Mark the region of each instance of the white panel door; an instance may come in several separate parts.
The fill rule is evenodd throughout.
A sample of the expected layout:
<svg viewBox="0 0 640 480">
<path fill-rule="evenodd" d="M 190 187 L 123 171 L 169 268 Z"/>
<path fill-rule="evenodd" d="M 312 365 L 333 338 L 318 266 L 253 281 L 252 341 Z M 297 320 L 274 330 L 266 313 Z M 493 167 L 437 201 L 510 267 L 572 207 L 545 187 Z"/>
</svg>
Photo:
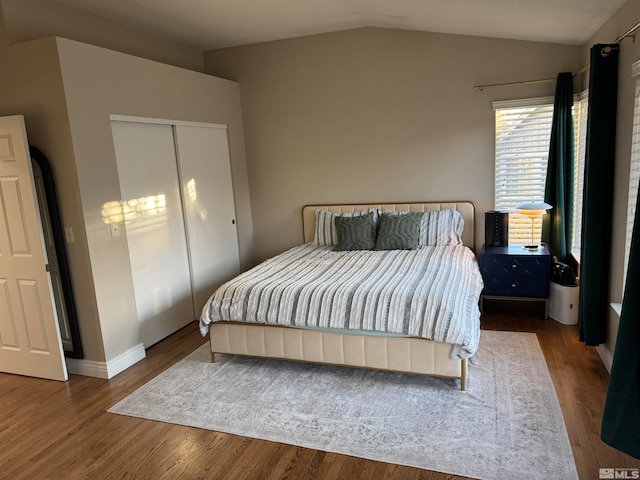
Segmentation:
<svg viewBox="0 0 640 480">
<path fill-rule="evenodd" d="M 193 308 L 191 283 L 183 216 L 182 211 L 172 125 L 167 125 L 112 121 L 112 127 L 122 199 L 123 216 L 129 251 L 141 339 L 146 348 L 152 345 L 196 319 Z"/>
<path fill-rule="evenodd" d="M 234 202 L 227 135 L 227 129 L 223 126 L 179 126 L 174 126 L 176 138 L 178 162 L 180 168 L 184 207 L 190 251 L 194 292 L 194 311 L 199 315 L 206 301 L 217 287 L 239 273 L 239 256 Z"/>
<path fill-rule="evenodd" d="M 33 179 L 32 168 L 23 116 L 0 117 L 0 371 L 57 380 L 68 380 L 49 274 L 47 270 L 47 260 Z"/>
</svg>

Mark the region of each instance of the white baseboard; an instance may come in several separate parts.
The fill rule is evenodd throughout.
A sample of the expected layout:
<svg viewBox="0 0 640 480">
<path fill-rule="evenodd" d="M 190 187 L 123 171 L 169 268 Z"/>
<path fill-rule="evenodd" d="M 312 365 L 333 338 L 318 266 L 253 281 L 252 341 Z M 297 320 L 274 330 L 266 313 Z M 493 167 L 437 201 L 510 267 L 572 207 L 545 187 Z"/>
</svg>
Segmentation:
<svg viewBox="0 0 640 480">
<path fill-rule="evenodd" d="M 88 360 L 67 358 L 66 361 L 67 370 L 69 374 L 73 374 L 109 379 L 106 362 L 99 362 Z"/>
<path fill-rule="evenodd" d="M 611 369 L 613 360 L 613 358 L 611 354 L 604 344 L 602 344 L 598 346 L 597 345 L 596 350 L 600 357 L 608 372 L 611 373 Z"/>
<path fill-rule="evenodd" d="M 146 353 L 143 344 L 141 343 L 130 349 L 111 360 L 107 362 L 100 362 L 88 360 L 66 358 L 67 371 L 72 374 L 108 379 L 112 378 L 119 373 L 123 371 L 146 357 Z"/>
</svg>

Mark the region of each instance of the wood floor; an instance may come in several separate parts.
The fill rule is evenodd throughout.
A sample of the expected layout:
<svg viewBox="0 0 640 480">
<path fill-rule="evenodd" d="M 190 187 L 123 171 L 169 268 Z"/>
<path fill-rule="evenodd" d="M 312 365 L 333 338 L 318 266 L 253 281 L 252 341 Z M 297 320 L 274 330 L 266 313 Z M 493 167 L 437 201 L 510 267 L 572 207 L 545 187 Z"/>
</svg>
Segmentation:
<svg viewBox="0 0 640 480">
<path fill-rule="evenodd" d="M 149 349 L 145 359 L 109 381 L 74 375 L 65 383 L 0 374 L 0 478 L 5 479 L 189 479 L 400 479 L 452 479 L 460 477 L 225 434 L 105 413 L 108 408 L 204 343 L 194 323 Z M 542 318 L 541 307 L 535 304 L 487 300 L 483 317 L 483 329 L 526 331 L 537 333 L 553 378 L 581 479 L 598 479 L 598 468 L 640 467 L 640 461 L 620 453 L 599 441 L 599 431 L 608 375 L 595 350 L 578 342 L 576 328 Z"/>
</svg>

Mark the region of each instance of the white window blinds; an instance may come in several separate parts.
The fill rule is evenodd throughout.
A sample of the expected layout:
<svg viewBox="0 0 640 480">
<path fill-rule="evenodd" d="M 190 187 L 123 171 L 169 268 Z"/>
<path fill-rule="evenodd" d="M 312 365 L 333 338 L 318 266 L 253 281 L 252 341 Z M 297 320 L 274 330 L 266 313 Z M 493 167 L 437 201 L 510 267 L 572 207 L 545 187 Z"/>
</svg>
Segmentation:
<svg viewBox="0 0 640 480">
<path fill-rule="evenodd" d="M 514 211 L 516 205 L 529 201 L 543 201 L 553 110 L 553 99 L 544 98 L 538 105 L 531 105 L 531 101 L 524 101 L 530 105 L 510 105 L 505 102 L 494 102 L 496 125 L 495 209 L 509 211 L 509 242 L 515 244 L 527 244 L 532 242 L 532 227 L 530 219 Z M 534 242 L 539 241 L 541 234 L 541 222 L 536 222 L 533 231 Z"/>
<path fill-rule="evenodd" d="M 586 148 L 586 138 L 588 111 L 588 99 L 587 90 L 574 99 L 573 111 L 574 127 L 574 205 L 573 234 L 572 251 L 579 251 L 581 247 L 582 217 L 583 191 L 584 183 L 584 171 Z"/>
<path fill-rule="evenodd" d="M 636 64 L 633 69 L 634 73 L 637 78 L 636 84 L 633 128 L 632 141 L 631 160 L 629 180 L 629 189 L 627 213 L 626 235 L 624 269 L 624 278 L 626 278 L 633 226 L 635 215 L 636 203 L 638 195 L 638 189 L 640 181 L 640 76 L 640 65 Z"/>
<path fill-rule="evenodd" d="M 532 242 L 531 220 L 514 211 L 515 206 L 526 201 L 544 201 L 544 195 L 549 147 L 553 115 L 553 98 L 546 97 L 505 102 L 494 102 L 493 106 L 496 113 L 496 166 L 495 209 L 510 211 L 509 234 L 509 242 L 515 244 L 527 244 Z M 586 91 L 574 97 L 573 113 L 574 125 L 574 168 L 575 180 L 573 193 L 575 209 L 572 221 L 573 239 L 572 250 L 579 250 L 581 237 L 582 205 L 588 105 L 588 96 Z M 533 235 L 533 243 L 540 241 L 542 221 L 538 221 L 534 224 Z"/>
</svg>

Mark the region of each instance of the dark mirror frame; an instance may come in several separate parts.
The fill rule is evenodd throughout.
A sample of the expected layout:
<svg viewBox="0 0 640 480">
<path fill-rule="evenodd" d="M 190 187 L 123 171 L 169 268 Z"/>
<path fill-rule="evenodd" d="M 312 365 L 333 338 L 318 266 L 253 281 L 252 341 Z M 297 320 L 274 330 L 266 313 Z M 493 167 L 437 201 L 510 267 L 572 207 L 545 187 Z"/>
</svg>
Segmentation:
<svg viewBox="0 0 640 480">
<path fill-rule="evenodd" d="M 32 161 L 37 163 L 42 173 L 45 193 L 49 212 L 40 212 L 49 216 L 60 273 L 70 334 L 71 334 L 72 350 L 64 350 L 65 357 L 80 359 L 84 358 L 71 280 L 65 244 L 64 228 L 61 221 L 54 178 L 49 162 L 43 153 L 35 147 L 29 146 Z"/>
</svg>

